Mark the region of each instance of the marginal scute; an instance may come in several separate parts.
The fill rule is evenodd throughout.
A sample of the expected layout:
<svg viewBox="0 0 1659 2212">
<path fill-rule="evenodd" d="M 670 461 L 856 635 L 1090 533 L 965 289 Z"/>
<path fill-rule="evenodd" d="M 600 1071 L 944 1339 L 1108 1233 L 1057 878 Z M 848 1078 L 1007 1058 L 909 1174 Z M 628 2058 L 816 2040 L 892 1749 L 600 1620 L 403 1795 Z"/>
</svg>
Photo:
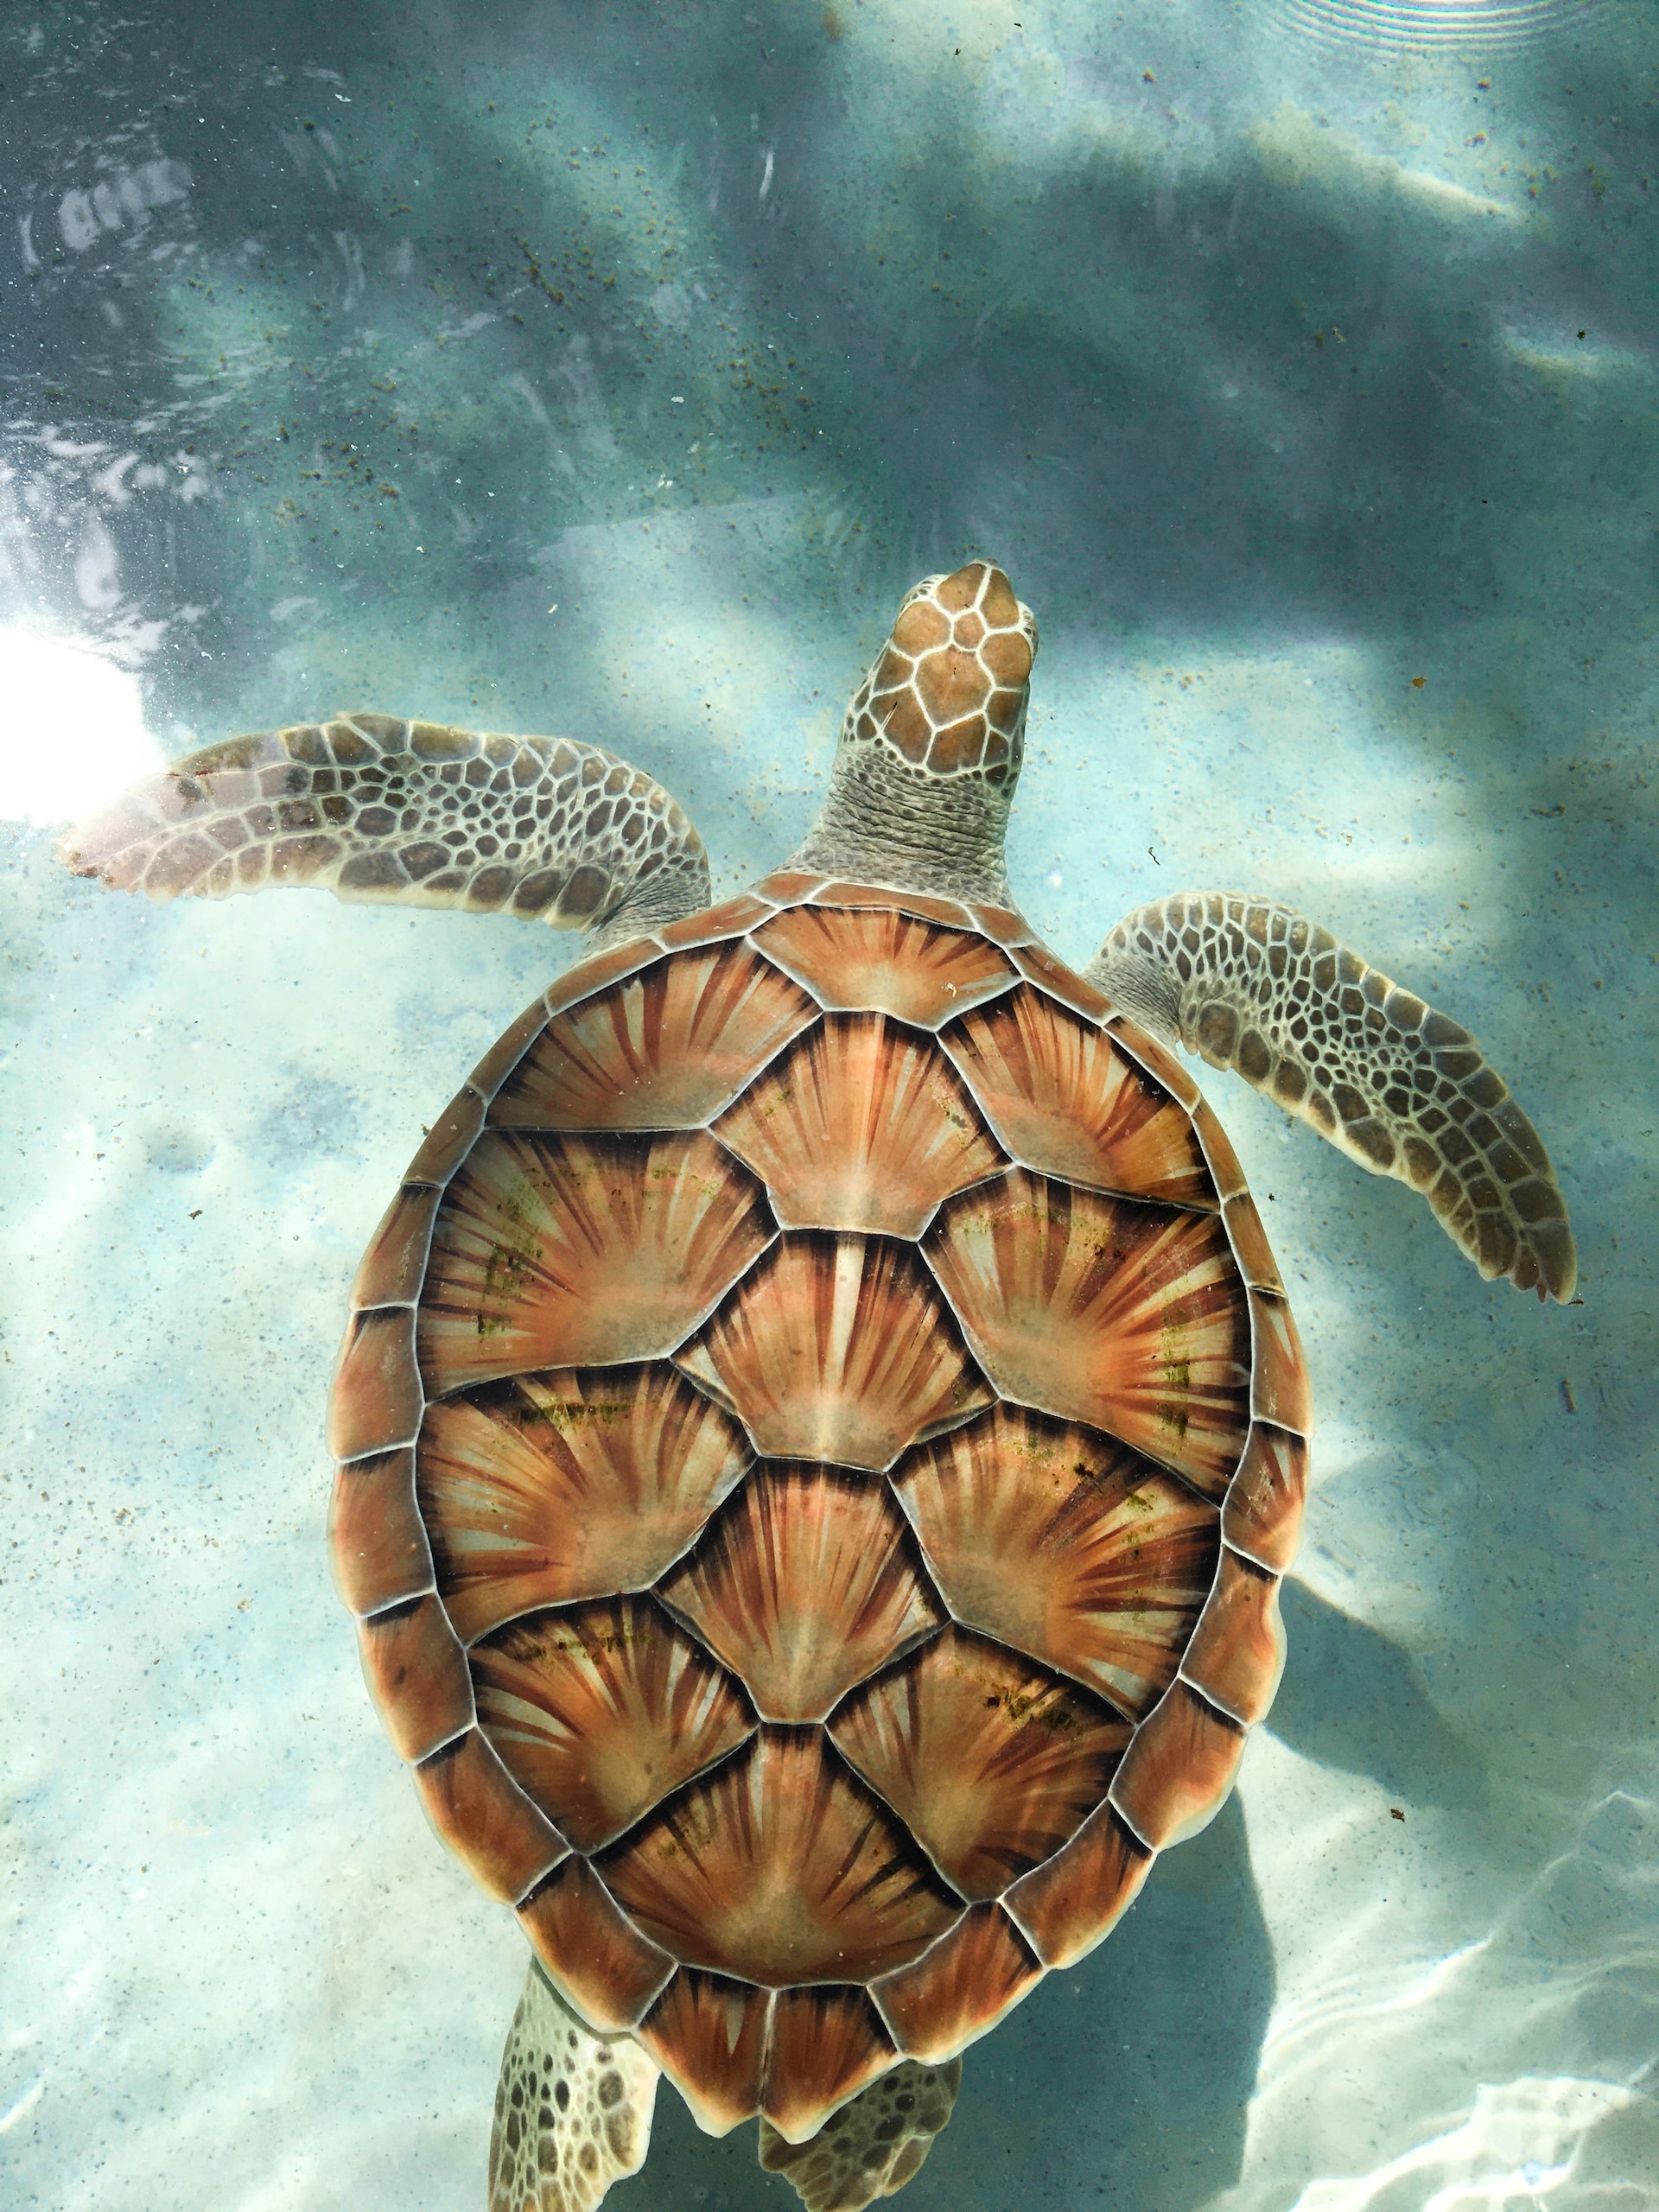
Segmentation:
<svg viewBox="0 0 1659 2212">
<path fill-rule="evenodd" d="M 699 2127 L 712 2136 L 722 2136 L 760 2109 L 772 1996 L 770 1991 L 689 1967 L 679 1968 L 637 2031 L 639 2040 L 682 2093 Z"/>
<path fill-rule="evenodd" d="M 518 1377 L 429 1408 L 418 1449 L 421 1508 L 431 1535 L 439 1586 L 458 1632 L 468 1642 L 531 1609 L 646 1587 L 692 1543 L 709 1516 L 741 1478 L 752 1456 L 741 1427 L 665 1364 L 555 1371 Z"/>
<path fill-rule="evenodd" d="M 836 1713 L 829 1731 L 838 1749 L 918 1840 L 953 1887 L 969 1899 L 993 1899 L 1014 1878 L 1058 1849 L 1103 1798 L 1132 1732 L 1123 1718 L 1077 1688 L 981 1637 L 951 1628 L 860 1691 Z"/>
<path fill-rule="evenodd" d="M 1211 1703 L 1246 1727 L 1266 1717 L 1278 1687 L 1285 1661 L 1285 1639 L 1279 1610 L 1279 1579 L 1240 1554 L 1224 1548 L 1213 1588 L 1183 1658 L 1180 1675 Z"/>
<path fill-rule="evenodd" d="M 1225 1542 L 1273 1573 L 1282 1573 L 1292 1565 L 1299 1544 L 1305 1504 L 1308 1445 L 1304 1435 L 1261 1421 L 1253 1422 L 1238 1468 L 1227 1493 L 1223 1510 L 1222 1531 Z"/>
<path fill-rule="evenodd" d="M 1253 1289 L 1249 1293 L 1254 1355 L 1249 1408 L 1255 1418 L 1310 1435 L 1313 1424 L 1312 1396 L 1300 1338 L 1287 1303 L 1281 1296 Z"/>
<path fill-rule="evenodd" d="M 575 1848 L 588 1853 L 609 1843 L 671 1791 L 747 1739 L 754 1726 L 746 1700 L 723 1672 L 649 1598 L 622 1598 L 516 1622 L 472 1649 L 471 1658 L 480 1726 L 518 1785 Z"/>
<path fill-rule="evenodd" d="M 1216 1187 L 1224 1202 L 1248 1193 L 1248 1184 L 1236 1152 L 1223 1126 L 1205 1100 L 1200 1098 L 1192 1110 L 1192 1125 Z"/>
<path fill-rule="evenodd" d="M 361 1618 L 423 1593 L 435 1586 L 433 1557 L 416 1500 L 414 1450 L 405 1447 L 344 1464 L 336 1470 L 329 1516 L 329 1544 L 337 1589 L 349 1610 Z"/>
<path fill-rule="evenodd" d="M 812 903 L 818 906 L 893 910 L 958 931 L 971 925 L 967 910 L 955 900 L 920 893 L 839 881 L 830 881 L 820 886 L 812 894 Z"/>
<path fill-rule="evenodd" d="M 637 2028 L 674 1973 L 674 1961 L 645 1937 L 620 1909 L 585 1859 L 569 1858 L 517 1908 L 520 1923 L 556 1986 L 582 2019 L 597 2032 L 611 2033 Z"/>
<path fill-rule="evenodd" d="M 910 1453 L 893 1473 L 894 1493 L 917 1530 L 931 1573 L 958 1619 L 1094 1688 L 1131 1716 L 1147 1713 L 1173 1677 L 1193 1623 L 1211 1588 L 1217 1548 L 1215 1511 L 1184 1484 L 1108 1436 L 1015 1408 L 1002 1406 Z"/>
<path fill-rule="evenodd" d="M 474 1069 L 468 1079 L 469 1086 L 486 1100 L 492 1099 L 534 1039 L 544 1030 L 548 1020 L 545 995 L 541 995 L 505 1031 Z"/>
<path fill-rule="evenodd" d="M 825 1747 L 817 1730 L 762 1730 L 746 1749 L 682 1793 L 605 1859 L 604 1882 L 652 1939 L 683 1962 L 772 1986 L 831 1980 L 868 1980 L 920 1954 L 961 1909 L 904 1833 Z"/>
<path fill-rule="evenodd" d="M 940 1038 L 1002 1142 L 1017 1159 L 1035 1170 L 1093 1186 L 1192 1206 L 1214 1208 L 1217 1196 L 1188 1115 L 1125 1053 L 1109 1034 L 1027 987 L 951 1024 Z"/>
<path fill-rule="evenodd" d="M 690 949 L 742 935 L 776 911 L 772 902 L 753 893 L 747 893 L 661 928 L 656 933 L 659 943 L 669 951 Z"/>
<path fill-rule="evenodd" d="M 774 2000 L 770 2055 L 762 2112 L 787 2143 L 800 2143 L 818 2132 L 827 2109 L 842 2105 L 893 2064 L 898 2054 L 873 2003 L 864 1988 L 826 1986 L 781 1989 Z"/>
<path fill-rule="evenodd" d="M 1044 1965 L 1006 1912 L 994 1903 L 975 1906 L 920 1961 L 874 1984 L 872 1995 L 899 2050 L 908 2056 L 942 2064 L 989 2031 L 1041 1979 Z"/>
<path fill-rule="evenodd" d="M 674 1357 L 684 1373 L 736 1412 L 762 1453 L 781 1458 L 816 1459 L 880 1472 L 917 1439 L 964 1418 L 992 1398 L 926 1272 L 911 1249 L 880 1239 L 786 1235 L 745 1280 L 696 1340 Z"/>
<path fill-rule="evenodd" d="M 976 933 L 941 928 L 897 909 L 798 906 L 788 908 L 753 933 L 755 944 L 831 1010 L 876 1009 L 916 1027 L 931 1028 L 1011 987 L 1016 977 L 1008 961 Z"/>
<path fill-rule="evenodd" d="M 760 1189 L 705 1133 L 649 1136 L 545 1135 L 492 1131 L 483 1135 L 449 1186 L 436 1224 L 418 1323 L 421 1367 L 433 1396 L 531 1368 L 638 1360 L 666 1353 L 697 1324 L 770 1241 L 773 1226 Z"/>
<path fill-rule="evenodd" d="M 429 1184 L 439 1186 L 445 1185 L 467 1153 L 483 1124 L 486 1108 L 484 1098 L 468 1084 L 458 1094 L 433 1125 L 406 1173 L 405 1185 Z"/>
<path fill-rule="evenodd" d="M 715 1126 L 714 1133 L 766 1182 L 772 1210 L 782 1227 L 842 1230 L 912 1238 L 921 1232 L 940 1200 L 1006 1165 L 958 1076 L 934 1045 L 874 1014 L 830 1015 L 765 1070 Z"/>
<path fill-rule="evenodd" d="M 401 1758 L 417 1763 L 473 1724 L 475 1716 L 472 1685 L 463 1650 L 435 1595 L 428 1594 L 359 1622 L 359 1650 L 365 1681 L 386 1732 Z"/>
<path fill-rule="evenodd" d="M 441 1839 L 461 1860 L 486 1892 L 504 1903 L 515 1904 L 567 1856 L 567 1846 L 512 1780 L 476 1726 L 441 1748 L 413 1770 L 426 1816 Z"/>
<path fill-rule="evenodd" d="M 1218 1488 L 1234 1471 L 1249 1412 L 1249 1319 L 1244 1294 L 1218 1220 L 1101 1195 L 1017 1170 L 946 1202 L 922 1247 L 962 1323 L 974 1352 L 1002 1396 L 1104 1429 L 1204 1486 Z"/>
<path fill-rule="evenodd" d="M 416 1183 L 401 1188 L 372 1235 L 352 1286 L 351 1304 L 357 1310 L 412 1303 L 418 1294 L 427 1260 L 432 1226 L 442 1194 L 437 1188 Z"/>
<path fill-rule="evenodd" d="M 554 1017 L 570 1006 L 633 974 L 661 958 L 661 947 L 654 938 L 642 937 L 613 945 L 602 951 L 576 961 L 550 987 L 544 996 L 548 1016 Z"/>
<path fill-rule="evenodd" d="M 1229 1198 L 1222 1210 L 1236 1262 L 1244 1282 L 1252 1288 L 1262 1288 L 1283 1296 L 1284 1286 L 1256 1206 L 1248 1192 Z"/>
<path fill-rule="evenodd" d="M 1135 1834 L 1152 1851 L 1190 1839 L 1210 1823 L 1230 1791 L 1245 1740 L 1245 1731 L 1179 1679 L 1139 1730 L 1111 1787 L 1110 1801 Z"/>
<path fill-rule="evenodd" d="M 1038 943 L 1012 948 L 1009 956 L 1025 977 L 1058 1001 L 1091 1021 L 1100 1020 L 1110 1013 L 1110 1003 L 1103 995 Z"/>
<path fill-rule="evenodd" d="M 1203 1098 L 1197 1084 L 1173 1055 L 1137 1025 L 1120 1015 L 1112 1015 L 1105 1025 L 1128 1053 L 1158 1084 L 1190 1110 L 1195 1111 Z"/>
<path fill-rule="evenodd" d="M 973 925 L 994 944 L 1010 950 L 1036 942 L 1035 935 L 1026 918 L 1016 910 L 1005 909 L 985 904 L 969 906 L 969 912 Z"/>
<path fill-rule="evenodd" d="M 753 887 L 754 896 L 764 899 L 775 907 L 787 907 L 810 899 L 827 880 L 813 873 L 785 868 L 772 872 Z"/>
<path fill-rule="evenodd" d="M 798 986 L 741 942 L 673 954 L 556 1015 L 521 1059 L 494 1099 L 490 1119 L 496 1127 L 604 1130 L 684 1128 L 701 1125 L 737 1096 L 770 1057 L 816 1017 L 817 1007 Z"/>
<path fill-rule="evenodd" d="M 1138 1894 L 1153 1864 L 1153 1855 L 1109 1803 L 1102 1804 L 1060 1852 L 1011 1886 L 1002 1903 L 1048 1968 L 1064 1968 L 1077 1963 L 1109 1934 Z"/>
<path fill-rule="evenodd" d="M 348 1324 L 332 1385 L 327 1414 L 327 1446 L 335 1460 L 348 1461 L 412 1442 L 420 1425 L 423 1400 L 416 1359 L 414 1313 L 405 1306 L 356 1313 Z"/>
<path fill-rule="evenodd" d="M 759 1470 L 719 1514 L 693 1553 L 660 1586 L 659 1594 L 742 1681 L 763 1719 L 790 1724 L 822 1719 L 848 1689 L 935 1629 L 944 1616 L 912 1568 L 903 1522 L 882 1486 L 829 1470 Z"/>
</svg>

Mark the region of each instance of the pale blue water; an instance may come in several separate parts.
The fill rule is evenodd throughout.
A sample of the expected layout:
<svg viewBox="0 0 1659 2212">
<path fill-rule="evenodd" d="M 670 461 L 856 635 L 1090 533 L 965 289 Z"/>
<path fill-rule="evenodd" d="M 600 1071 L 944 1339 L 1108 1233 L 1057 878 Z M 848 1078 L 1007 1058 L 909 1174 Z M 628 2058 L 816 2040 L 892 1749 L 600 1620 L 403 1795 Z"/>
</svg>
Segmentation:
<svg viewBox="0 0 1659 2212">
<path fill-rule="evenodd" d="M 811 815 L 844 698 L 912 580 L 978 552 L 1004 562 L 1045 632 L 1011 858 L 1025 907 L 1071 960 L 1157 891 L 1219 884 L 1292 899 L 1476 1030 L 1553 1147 L 1580 1239 L 1582 1304 L 1560 1312 L 1481 1283 L 1408 1192 L 1365 1177 L 1243 1089 L 1206 1078 L 1250 1172 L 1297 1303 L 1322 1420 L 1284 1690 L 1222 1818 L 1165 1861 L 1119 1934 L 970 2053 L 959 2113 L 905 2202 L 920 2212 L 1109 2205 L 1117 2212 L 1630 2212 L 1659 2203 L 1659 1646 L 1656 1641 L 1656 702 L 1659 691 L 1659 24 L 1651 8 L 1447 10 L 891 0 L 714 4 L 103 7 L 0 13 L 0 796 L 6 839 L 3 1594 L 6 1930 L 0 1975 L 0 2200 L 31 2212 L 477 2212 L 499 2048 L 523 1969 L 521 1936 L 434 1842 L 368 1706 L 322 1555 L 321 1398 L 354 1258 L 416 1141 L 480 1052 L 571 949 L 524 926 L 277 897 L 155 910 L 60 874 L 52 829 L 167 751 L 350 704 L 598 740 L 653 770 L 693 809 L 729 889 L 784 855 Z M 753 2164 L 751 2131 L 710 2144 L 664 2089 L 652 2162 L 617 2212 L 792 2203 Z"/>
</svg>

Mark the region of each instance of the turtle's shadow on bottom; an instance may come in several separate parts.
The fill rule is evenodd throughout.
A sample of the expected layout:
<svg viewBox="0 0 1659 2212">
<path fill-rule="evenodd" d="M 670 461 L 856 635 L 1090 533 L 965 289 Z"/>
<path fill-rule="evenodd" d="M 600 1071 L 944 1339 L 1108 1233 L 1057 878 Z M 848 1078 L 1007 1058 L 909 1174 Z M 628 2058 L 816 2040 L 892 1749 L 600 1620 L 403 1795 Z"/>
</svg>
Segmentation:
<svg viewBox="0 0 1659 2212">
<path fill-rule="evenodd" d="M 919 2176 L 893 2202 L 910 2212 L 1055 2212 L 1103 2198 L 1126 2212 L 1192 2212 L 1237 2178 L 1249 2097 L 1274 1991 L 1270 1948 L 1249 1862 L 1242 1811 L 1231 1799 L 1205 1834 L 1161 1858 L 1143 1894 L 1110 1938 L 1077 1968 L 1049 1977 L 995 2032 L 968 2052 L 958 2107 Z M 799 2199 L 784 2180 L 759 2170 L 753 2123 L 717 2141 L 701 2135 L 677 2095 L 665 2085 L 659 2093 L 651 2156 L 641 2177 L 616 2188 L 615 2211 L 799 2212 Z"/>
</svg>

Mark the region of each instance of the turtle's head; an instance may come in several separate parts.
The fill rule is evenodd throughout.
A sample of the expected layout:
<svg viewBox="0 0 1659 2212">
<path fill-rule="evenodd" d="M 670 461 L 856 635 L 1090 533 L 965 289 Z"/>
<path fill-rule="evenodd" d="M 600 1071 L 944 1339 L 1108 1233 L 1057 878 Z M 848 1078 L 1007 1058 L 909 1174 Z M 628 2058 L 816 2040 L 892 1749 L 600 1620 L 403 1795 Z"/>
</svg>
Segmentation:
<svg viewBox="0 0 1659 2212">
<path fill-rule="evenodd" d="M 804 864 L 918 890 L 954 888 L 962 895 L 1005 900 L 1002 839 L 1021 760 L 1029 681 L 1038 641 L 1035 619 L 1016 597 L 1005 571 L 987 561 L 973 561 L 949 576 L 927 577 L 905 595 L 889 638 L 851 700 L 843 723 L 825 807 L 797 860 Z"/>
</svg>

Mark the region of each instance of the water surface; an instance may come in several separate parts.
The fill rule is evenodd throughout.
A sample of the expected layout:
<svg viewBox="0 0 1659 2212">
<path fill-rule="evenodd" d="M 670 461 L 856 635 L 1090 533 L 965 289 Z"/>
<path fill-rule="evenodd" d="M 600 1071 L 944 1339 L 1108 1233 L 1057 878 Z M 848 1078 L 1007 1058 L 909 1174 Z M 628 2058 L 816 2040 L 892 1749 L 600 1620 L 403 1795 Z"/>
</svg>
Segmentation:
<svg viewBox="0 0 1659 2212">
<path fill-rule="evenodd" d="M 54 827 L 166 754 L 347 705 L 599 741 L 659 774 L 695 813 L 727 891 L 783 856 L 817 804 L 844 699 L 911 581 L 982 552 L 1005 563 L 1044 630 L 1011 861 L 1025 908 L 1069 960 L 1155 893 L 1220 885 L 1294 900 L 1476 1031 L 1554 1150 L 1581 1245 L 1581 1303 L 1562 1312 L 1483 1283 L 1403 1187 L 1369 1179 L 1243 1088 L 1206 1077 L 1255 1183 L 1301 1319 L 1322 1422 L 1283 1693 L 1213 1828 L 1167 1858 L 1116 1936 L 970 2053 L 959 2113 L 905 2202 L 922 2212 L 1113 2206 L 1116 2212 L 1630 2212 L 1659 2202 L 1655 1191 L 1659 33 L 1649 6 L 1563 7 L 868 0 L 114 8 L 10 7 L 0 22 L 0 749 L 6 838 L 4 1576 L 8 1895 L 0 2143 L 6 2202 L 33 2212 L 477 2212 L 497 2060 L 523 1968 L 522 1937 L 435 1843 L 365 1700 L 323 1556 L 322 1397 L 354 1259 L 420 1135 L 480 1052 L 573 949 L 514 922 L 341 907 L 319 894 L 154 908 L 67 879 L 49 857 Z M 652 2163 L 616 2205 L 734 2211 L 794 2201 L 753 2166 L 751 2130 L 709 2143 L 664 2089 Z"/>
</svg>

